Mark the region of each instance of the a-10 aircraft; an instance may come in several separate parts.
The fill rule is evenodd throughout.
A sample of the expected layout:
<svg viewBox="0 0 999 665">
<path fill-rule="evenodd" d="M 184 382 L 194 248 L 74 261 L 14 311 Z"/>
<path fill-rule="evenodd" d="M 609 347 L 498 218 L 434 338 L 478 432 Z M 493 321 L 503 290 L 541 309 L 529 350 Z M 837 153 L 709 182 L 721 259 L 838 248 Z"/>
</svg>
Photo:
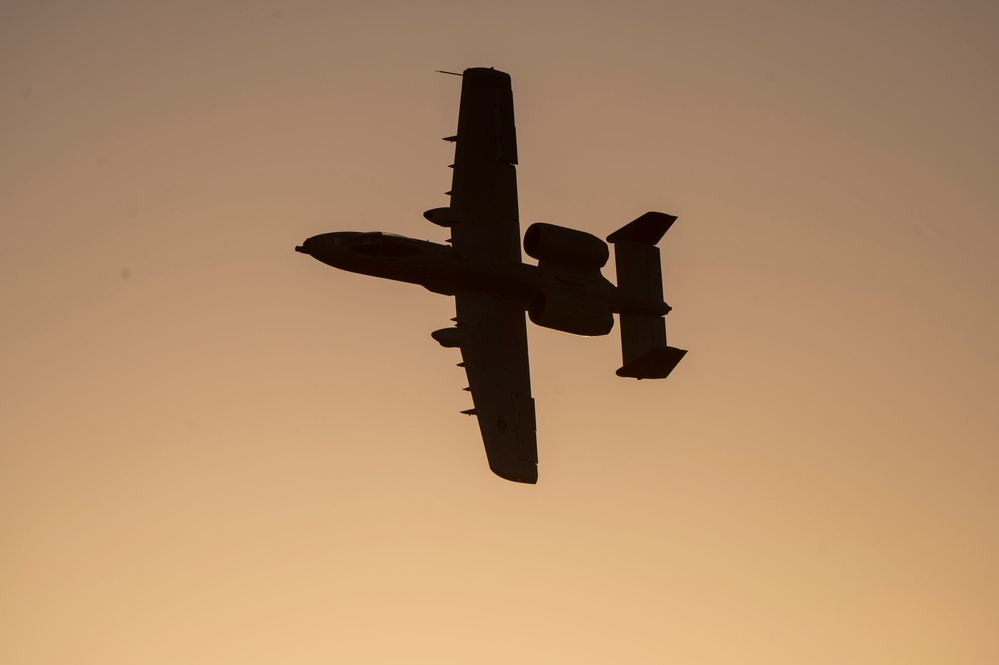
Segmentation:
<svg viewBox="0 0 999 665">
<path fill-rule="evenodd" d="M 511 77 L 492 68 L 471 68 L 463 71 L 457 133 L 444 139 L 456 144 L 449 206 L 425 211 L 426 220 L 450 229 L 450 246 L 381 232 L 333 232 L 310 237 L 295 249 L 331 266 L 353 272 L 418 284 L 433 292 L 456 297 L 455 325 L 432 332 L 432 337 L 444 347 L 459 348 L 474 406 L 463 413 L 477 416 L 489 466 L 501 478 L 524 483 L 538 482 L 535 404 L 531 392 L 525 312 L 536 325 L 589 337 L 609 334 L 619 314 L 624 365 L 616 372 L 619 376 L 643 379 L 666 378 L 687 352 L 667 345 L 664 317 L 672 308 L 664 302 L 658 243 L 677 217 L 650 211 L 606 237 L 615 248 L 617 287 L 599 272 L 609 258 L 608 244 L 589 233 L 545 223 L 531 224 L 524 237 L 524 251 L 539 262 L 535 265 L 522 263 L 515 164 L 518 164 Z"/>
</svg>

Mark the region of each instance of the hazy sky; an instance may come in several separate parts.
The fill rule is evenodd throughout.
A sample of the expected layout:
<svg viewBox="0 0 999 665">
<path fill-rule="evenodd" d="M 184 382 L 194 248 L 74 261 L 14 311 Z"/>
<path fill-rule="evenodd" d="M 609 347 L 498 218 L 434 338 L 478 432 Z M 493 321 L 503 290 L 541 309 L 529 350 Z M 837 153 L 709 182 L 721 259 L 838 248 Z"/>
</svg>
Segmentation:
<svg viewBox="0 0 999 665">
<path fill-rule="evenodd" d="M 999 5 L 993 2 L 138 2 L 0 1 L 0 661 L 13 664 L 390 663 L 983 664 L 999 663 L 999 212 Z M 582 338 L 529 326 L 541 462 L 537 487 L 505 482 L 489 472 L 467 393 L 457 351 L 440 348 L 428 333 L 449 324 L 454 302 L 417 287 L 340 272 L 292 251 L 307 236 L 334 230 L 384 230 L 437 241 L 447 236 L 420 213 L 445 204 L 460 81 L 432 71 L 490 65 L 512 74 L 516 107 L 522 228 L 539 219 L 604 236 L 649 209 L 680 215 L 662 243 L 670 342 L 691 352 L 666 382 L 621 380 L 619 337 Z"/>
</svg>

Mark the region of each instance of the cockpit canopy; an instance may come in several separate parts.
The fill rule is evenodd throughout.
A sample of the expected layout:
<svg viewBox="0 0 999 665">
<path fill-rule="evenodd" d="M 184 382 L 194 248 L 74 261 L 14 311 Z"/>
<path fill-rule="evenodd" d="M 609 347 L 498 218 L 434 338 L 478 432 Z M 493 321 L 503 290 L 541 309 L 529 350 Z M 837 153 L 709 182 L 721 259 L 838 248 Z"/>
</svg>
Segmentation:
<svg viewBox="0 0 999 665">
<path fill-rule="evenodd" d="M 391 258 L 404 258 L 414 256 L 423 253 L 424 249 L 419 241 L 395 234 L 379 232 L 364 232 L 338 237 L 338 242 L 352 251 L 371 256 Z"/>
</svg>

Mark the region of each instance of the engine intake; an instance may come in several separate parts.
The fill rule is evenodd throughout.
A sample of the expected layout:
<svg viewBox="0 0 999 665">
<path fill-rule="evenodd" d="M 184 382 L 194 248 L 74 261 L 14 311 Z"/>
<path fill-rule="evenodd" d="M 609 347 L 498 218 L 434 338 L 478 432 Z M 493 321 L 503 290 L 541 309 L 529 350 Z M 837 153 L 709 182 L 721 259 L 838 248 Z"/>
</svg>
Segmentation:
<svg viewBox="0 0 999 665">
<path fill-rule="evenodd" d="M 612 330 L 614 323 L 613 314 L 607 305 L 595 300 L 559 291 L 549 291 L 536 294 L 529 303 L 528 312 L 531 321 L 540 326 L 583 336 L 599 336 L 608 334 Z"/>
<path fill-rule="evenodd" d="M 528 228 L 524 238 L 524 248 L 527 254 L 535 259 L 581 270 L 598 270 L 605 265 L 609 257 L 608 245 L 598 237 L 585 232 L 545 223 L 535 223 Z"/>
</svg>

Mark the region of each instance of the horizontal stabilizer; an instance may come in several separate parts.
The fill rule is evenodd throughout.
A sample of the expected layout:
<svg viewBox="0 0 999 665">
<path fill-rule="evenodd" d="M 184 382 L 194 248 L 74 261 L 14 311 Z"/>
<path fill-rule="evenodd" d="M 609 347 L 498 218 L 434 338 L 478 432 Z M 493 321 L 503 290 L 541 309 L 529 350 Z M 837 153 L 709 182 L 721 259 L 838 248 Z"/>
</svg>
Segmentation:
<svg viewBox="0 0 999 665">
<path fill-rule="evenodd" d="M 626 242 L 631 242 L 654 245 L 658 243 L 678 217 L 659 212 L 648 212 L 608 236 L 607 241 L 611 243 Z"/>
<path fill-rule="evenodd" d="M 653 379 L 666 378 L 688 352 L 674 347 L 664 346 L 654 348 L 638 358 L 626 364 L 616 371 L 617 376 L 641 379 Z"/>
</svg>

